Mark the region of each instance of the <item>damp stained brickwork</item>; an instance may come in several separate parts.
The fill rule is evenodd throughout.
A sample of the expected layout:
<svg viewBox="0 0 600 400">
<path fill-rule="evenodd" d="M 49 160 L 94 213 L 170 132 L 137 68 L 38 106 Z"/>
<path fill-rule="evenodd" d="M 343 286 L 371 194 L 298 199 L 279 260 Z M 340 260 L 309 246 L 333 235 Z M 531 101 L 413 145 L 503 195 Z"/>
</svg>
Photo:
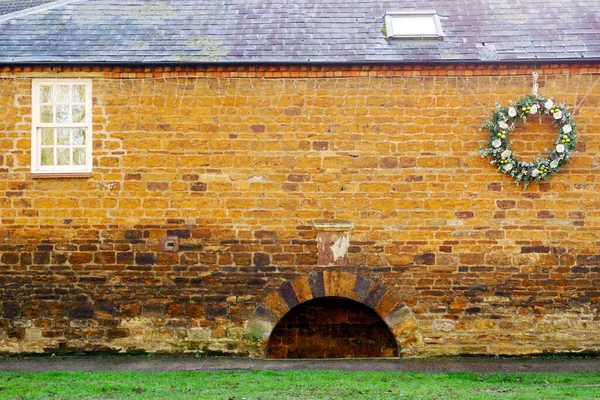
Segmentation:
<svg viewBox="0 0 600 400">
<path fill-rule="evenodd" d="M 54 67 L 4 67 L 0 72 L 0 352 L 48 352 L 82 350 L 218 353 L 263 355 L 264 333 L 246 328 L 261 302 L 289 281 L 299 282 L 313 271 L 347 272 L 372 280 L 399 298 L 415 318 L 407 320 L 419 334 L 411 354 L 513 354 L 600 350 L 600 213 L 599 73 L 597 64 L 538 65 L 540 93 L 570 106 L 580 133 L 577 148 L 567 166 L 550 180 L 523 190 L 478 155 L 487 137 L 480 127 L 493 111 L 495 103 L 507 104 L 530 92 L 532 66 L 388 66 L 270 67 L 234 66 L 186 68 Z M 30 176 L 31 82 L 32 77 L 91 77 L 93 86 L 94 170 L 90 179 L 34 179 Z M 316 221 L 347 220 L 354 224 L 344 265 L 318 265 Z M 535 149 L 515 135 L 515 145 L 533 153 L 553 143 L 553 132 L 531 124 L 538 132 Z M 160 239 L 167 235 L 179 237 L 178 252 L 160 252 Z M 369 307 L 381 310 L 389 305 L 376 292 Z M 275 296 L 266 315 L 289 307 Z M 393 334 L 399 337 L 405 327 L 401 324 Z"/>
</svg>

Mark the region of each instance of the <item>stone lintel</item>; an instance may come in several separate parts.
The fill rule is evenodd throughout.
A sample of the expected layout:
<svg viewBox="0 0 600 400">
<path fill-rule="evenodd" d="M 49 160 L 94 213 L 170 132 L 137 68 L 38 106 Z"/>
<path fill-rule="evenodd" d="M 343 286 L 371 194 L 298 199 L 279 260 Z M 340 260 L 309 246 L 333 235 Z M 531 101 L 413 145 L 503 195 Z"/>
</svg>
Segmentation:
<svg viewBox="0 0 600 400">
<path fill-rule="evenodd" d="M 354 225 L 351 221 L 315 221 L 314 226 L 317 231 L 325 231 L 344 232 L 348 231 L 352 229 Z"/>
</svg>

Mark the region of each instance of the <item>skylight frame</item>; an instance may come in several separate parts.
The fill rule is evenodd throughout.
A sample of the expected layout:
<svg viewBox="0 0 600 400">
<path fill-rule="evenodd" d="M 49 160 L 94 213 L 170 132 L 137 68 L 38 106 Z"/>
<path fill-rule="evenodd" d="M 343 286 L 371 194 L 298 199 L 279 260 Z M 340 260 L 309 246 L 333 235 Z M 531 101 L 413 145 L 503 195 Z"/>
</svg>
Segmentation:
<svg viewBox="0 0 600 400">
<path fill-rule="evenodd" d="M 440 17 L 436 10 L 413 10 L 409 11 L 386 11 L 385 17 L 386 39 L 443 39 L 444 35 L 441 23 Z M 393 17 L 398 17 L 415 16 L 419 16 L 432 17 L 436 29 L 436 33 L 426 34 L 421 33 L 407 34 L 394 33 L 393 28 Z"/>
</svg>

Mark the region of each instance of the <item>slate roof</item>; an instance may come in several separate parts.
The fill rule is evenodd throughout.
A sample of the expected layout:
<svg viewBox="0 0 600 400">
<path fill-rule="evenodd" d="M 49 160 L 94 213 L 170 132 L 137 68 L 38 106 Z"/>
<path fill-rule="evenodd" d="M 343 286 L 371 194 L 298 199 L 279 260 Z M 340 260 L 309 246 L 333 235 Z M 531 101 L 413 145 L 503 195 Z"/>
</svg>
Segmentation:
<svg viewBox="0 0 600 400">
<path fill-rule="evenodd" d="M 290 63 L 441 62 L 567 60 L 600 60 L 600 0 L 350 0 L 336 1 L 314 0 L 76 0 L 52 9 L 3 21 L 0 16 L 0 63 Z M 440 15 L 445 35 L 444 40 L 386 40 L 381 31 L 386 10 L 413 10 L 436 9 Z"/>
<path fill-rule="evenodd" d="M 3 15 L 16 12 L 22 10 L 52 2 L 54 0 L 0 0 L 0 15 Z"/>
</svg>

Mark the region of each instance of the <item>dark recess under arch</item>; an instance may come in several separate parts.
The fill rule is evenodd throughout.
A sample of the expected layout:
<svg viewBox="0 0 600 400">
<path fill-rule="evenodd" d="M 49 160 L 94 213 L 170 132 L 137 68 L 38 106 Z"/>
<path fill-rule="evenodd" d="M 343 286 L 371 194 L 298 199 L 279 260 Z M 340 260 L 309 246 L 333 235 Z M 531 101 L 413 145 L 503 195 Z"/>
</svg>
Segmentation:
<svg viewBox="0 0 600 400">
<path fill-rule="evenodd" d="M 398 348 L 395 338 L 387 325 L 375 311 L 361 303 L 349 299 L 338 297 L 324 297 L 307 301 L 291 309 L 277 324 L 270 335 L 266 350 L 266 357 L 271 358 L 355 358 L 378 357 L 398 357 Z"/>
</svg>

